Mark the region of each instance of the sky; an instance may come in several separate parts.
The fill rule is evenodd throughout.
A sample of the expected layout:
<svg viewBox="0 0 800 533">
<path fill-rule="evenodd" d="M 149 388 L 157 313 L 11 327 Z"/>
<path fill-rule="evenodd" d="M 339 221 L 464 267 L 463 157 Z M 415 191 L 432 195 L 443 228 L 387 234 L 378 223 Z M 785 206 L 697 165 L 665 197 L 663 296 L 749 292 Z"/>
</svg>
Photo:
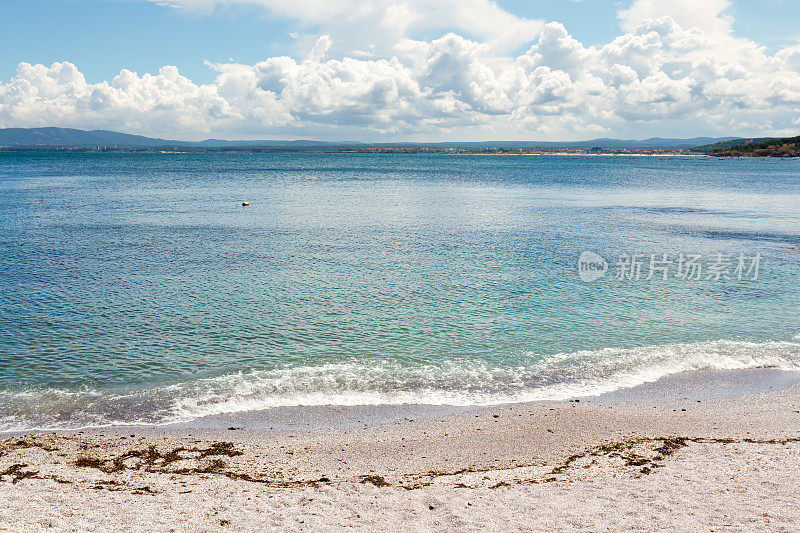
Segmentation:
<svg viewBox="0 0 800 533">
<path fill-rule="evenodd" d="M 176 139 L 311 139 L 376 141 L 573 140 L 606 137 L 620 138 L 796 135 L 800 127 L 800 2 L 793 0 L 579 0 L 231 0 L 0 0 L 0 127 L 54 126 L 111 130 Z"/>
</svg>

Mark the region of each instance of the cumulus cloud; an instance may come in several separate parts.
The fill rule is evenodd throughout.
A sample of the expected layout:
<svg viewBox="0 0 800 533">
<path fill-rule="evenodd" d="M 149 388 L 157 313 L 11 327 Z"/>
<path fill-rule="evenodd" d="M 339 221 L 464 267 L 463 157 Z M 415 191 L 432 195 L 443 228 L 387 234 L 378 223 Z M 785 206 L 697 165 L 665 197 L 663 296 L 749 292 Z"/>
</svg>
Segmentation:
<svg viewBox="0 0 800 533">
<path fill-rule="evenodd" d="M 340 52 L 351 54 L 355 52 L 387 52 L 398 41 L 422 32 L 439 31 L 452 31 L 490 44 L 501 52 L 509 51 L 532 41 L 544 23 L 540 21 L 516 16 L 501 8 L 492 0 L 350 0 L 323 1 L 318 0 L 216 0 L 150 0 L 157 3 L 209 14 L 217 9 L 244 6 L 261 8 L 271 15 L 295 21 L 308 31 L 332 35 Z"/>
<path fill-rule="evenodd" d="M 707 34 L 717 36 L 731 33 L 733 18 L 726 12 L 731 6 L 731 0 L 635 0 L 629 8 L 621 10 L 619 14 L 623 29 L 630 32 L 635 30 L 641 21 L 663 17 L 669 17 L 682 27 L 686 29 L 698 28 Z"/>
<path fill-rule="evenodd" d="M 771 55 L 754 42 L 733 36 L 726 16 L 727 0 L 710 0 L 702 13 L 687 2 L 684 11 L 649 0 L 639 0 L 620 14 L 626 31 L 605 45 L 585 46 L 557 22 L 540 25 L 522 53 L 503 53 L 495 43 L 500 33 L 487 28 L 484 40 L 450 32 L 431 40 L 413 39 L 405 27 L 386 55 L 335 55 L 335 35 L 321 35 L 303 58 L 271 57 L 253 65 L 231 63 L 207 64 L 217 73 L 214 82 L 200 85 L 181 75 L 176 67 L 166 65 L 156 74 L 139 74 L 124 69 L 113 80 L 90 84 L 73 64 L 63 61 L 49 66 L 20 63 L 15 76 L 0 85 L 0 127 L 52 125 L 105 128 L 174 137 L 225 136 L 229 137 L 300 136 L 339 139 L 474 139 L 478 138 L 527 139 L 589 137 L 600 133 L 643 136 L 664 135 L 666 130 L 688 134 L 778 134 L 792 132 L 800 123 L 800 45 L 788 47 Z M 411 2 L 387 6 L 379 15 L 402 17 L 421 11 Z M 351 16 L 369 16 L 372 5 Z M 475 35 L 481 25 L 463 23 Z M 498 9 L 492 3 L 475 1 L 487 9 Z M 338 10 L 330 1 L 319 9 Z"/>
</svg>

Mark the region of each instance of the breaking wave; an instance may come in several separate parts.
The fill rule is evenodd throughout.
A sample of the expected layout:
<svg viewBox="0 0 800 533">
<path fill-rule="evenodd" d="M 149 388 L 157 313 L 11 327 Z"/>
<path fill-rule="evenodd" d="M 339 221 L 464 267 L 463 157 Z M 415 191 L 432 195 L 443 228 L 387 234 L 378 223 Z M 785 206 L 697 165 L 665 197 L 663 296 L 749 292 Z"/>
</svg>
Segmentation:
<svg viewBox="0 0 800 533">
<path fill-rule="evenodd" d="M 697 343 L 618 348 L 545 355 L 531 353 L 515 358 L 513 364 L 501 361 L 450 360 L 437 364 L 410 365 L 391 360 L 356 361 L 239 372 L 145 389 L 117 391 L 95 389 L 0 391 L 0 432 L 122 425 L 148 425 L 187 421 L 205 416 L 291 406 L 414 404 L 474 406 L 592 396 L 635 386 L 685 371 L 760 368 L 768 367 L 800 372 L 800 342 L 771 342 L 709 341 Z"/>
</svg>

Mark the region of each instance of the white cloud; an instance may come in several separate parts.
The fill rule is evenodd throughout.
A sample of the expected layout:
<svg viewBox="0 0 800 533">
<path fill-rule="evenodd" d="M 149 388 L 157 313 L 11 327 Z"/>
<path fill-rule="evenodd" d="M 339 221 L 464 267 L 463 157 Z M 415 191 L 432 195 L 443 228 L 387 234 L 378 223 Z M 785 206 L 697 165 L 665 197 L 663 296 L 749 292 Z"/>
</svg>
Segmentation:
<svg viewBox="0 0 800 533">
<path fill-rule="evenodd" d="M 48 66 L 20 63 L 15 76 L 0 85 L 0 127 L 53 125 L 111 129 L 171 137 L 310 137 L 340 139 L 525 139 L 590 137 L 602 133 L 626 136 L 717 134 L 775 134 L 793 132 L 800 122 L 800 46 L 789 47 L 772 55 L 752 41 L 735 37 L 725 16 L 726 0 L 709 1 L 704 16 L 694 9 L 679 13 L 648 0 L 639 0 L 621 15 L 627 31 L 603 46 L 586 46 L 571 36 L 561 23 L 541 25 L 526 51 L 515 55 L 501 52 L 495 41 L 516 33 L 497 32 L 497 22 L 462 22 L 473 34 L 483 32 L 484 41 L 450 33 L 429 41 L 409 38 L 407 28 L 395 34 L 390 53 L 364 46 L 365 54 L 337 55 L 335 34 L 318 36 L 304 59 L 272 57 L 253 65 L 231 63 L 207 64 L 217 72 L 214 82 L 200 85 L 181 75 L 175 67 L 165 66 L 155 75 L 123 71 L 111 81 L 90 84 L 73 64 L 62 62 Z M 418 24 L 412 13 L 421 13 L 420 3 L 384 3 L 359 7 L 350 17 L 360 20 L 371 15 Z M 471 2 L 501 20 L 495 4 Z M 327 2 L 319 9 L 339 12 L 341 6 Z M 277 12 L 286 6 L 258 0 Z M 299 3 L 307 7 L 315 2 L 304 0 Z"/>
<path fill-rule="evenodd" d="M 311 32 L 331 35 L 337 46 L 337 51 L 348 55 L 369 45 L 382 52 L 390 51 L 399 40 L 415 36 L 418 32 L 453 31 L 489 43 L 500 51 L 510 51 L 533 40 L 543 25 L 541 21 L 516 16 L 504 10 L 491 0 L 296 0 L 289 2 L 282 0 L 167 0 L 150 0 L 156 2 L 199 12 L 212 13 L 217 9 L 244 6 L 261 8 L 271 15 L 292 20 Z"/>
<path fill-rule="evenodd" d="M 635 0 L 630 7 L 619 12 L 623 30 L 630 32 L 634 31 L 642 21 L 664 17 L 669 17 L 682 27 L 688 30 L 697 28 L 710 35 L 717 36 L 730 33 L 733 20 L 726 12 L 731 6 L 731 0 Z"/>
</svg>

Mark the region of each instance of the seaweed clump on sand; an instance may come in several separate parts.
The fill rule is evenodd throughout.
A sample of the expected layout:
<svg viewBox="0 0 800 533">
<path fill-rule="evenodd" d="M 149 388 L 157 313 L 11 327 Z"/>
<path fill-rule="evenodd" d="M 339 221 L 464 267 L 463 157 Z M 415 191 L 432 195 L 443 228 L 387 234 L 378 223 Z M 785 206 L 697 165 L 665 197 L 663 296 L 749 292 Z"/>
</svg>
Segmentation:
<svg viewBox="0 0 800 533">
<path fill-rule="evenodd" d="M 95 456 L 83 455 L 77 458 L 74 463 L 75 466 L 85 468 L 94 468 L 110 474 L 120 472 L 129 469 L 157 473 L 214 473 L 223 467 L 225 462 L 217 458 L 208 465 L 191 469 L 170 470 L 168 466 L 179 461 L 200 460 L 210 457 L 221 456 L 233 457 L 242 455 L 241 451 L 236 450 L 232 442 L 217 442 L 205 448 L 179 446 L 164 452 L 160 451 L 157 446 L 151 445 L 143 449 L 132 449 L 115 456 L 104 458 Z"/>
</svg>

